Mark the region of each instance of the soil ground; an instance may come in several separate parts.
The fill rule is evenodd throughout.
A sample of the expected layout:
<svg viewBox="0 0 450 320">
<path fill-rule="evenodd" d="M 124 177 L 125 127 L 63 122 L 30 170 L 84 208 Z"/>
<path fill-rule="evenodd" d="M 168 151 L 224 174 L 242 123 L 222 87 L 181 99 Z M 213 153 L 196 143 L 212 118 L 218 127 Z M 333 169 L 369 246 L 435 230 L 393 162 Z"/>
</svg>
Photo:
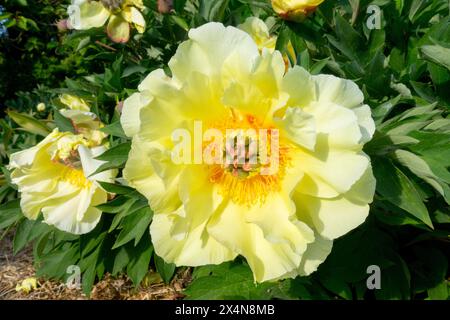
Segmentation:
<svg viewBox="0 0 450 320">
<path fill-rule="evenodd" d="M 159 280 L 159 275 L 150 271 L 147 278 L 152 279 L 152 284 L 135 288 L 132 284 L 131 280 L 124 275 L 113 277 L 107 274 L 104 279 L 95 285 L 89 298 L 80 289 L 70 289 L 63 283 L 57 281 L 44 279 L 37 279 L 37 289 L 33 290 L 29 293 L 19 292 L 16 291 L 16 285 L 21 283 L 25 279 L 36 276 L 32 261 L 32 249 L 28 248 L 22 251 L 15 256 L 13 254 L 12 244 L 13 234 L 9 232 L 0 242 L 0 300 L 22 299 L 41 300 L 84 300 L 88 299 L 101 300 L 169 300 L 180 299 L 183 297 L 182 290 L 190 280 L 190 270 L 188 269 L 178 273 L 169 285 L 166 285 Z"/>
</svg>

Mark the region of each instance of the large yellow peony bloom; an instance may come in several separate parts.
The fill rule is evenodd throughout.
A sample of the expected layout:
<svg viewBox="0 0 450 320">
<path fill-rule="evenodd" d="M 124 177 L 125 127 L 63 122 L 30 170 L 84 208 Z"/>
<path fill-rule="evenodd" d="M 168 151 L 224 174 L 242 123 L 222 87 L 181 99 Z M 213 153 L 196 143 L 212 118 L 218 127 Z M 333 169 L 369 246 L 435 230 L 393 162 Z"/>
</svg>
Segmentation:
<svg viewBox="0 0 450 320">
<path fill-rule="evenodd" d="M 106 150 L 106 146 L 99 146 L 92 148 L 88 148 L 89 142 L 81 135 L 77 135 L 67 132 L 62 133 L 56 129 L 37 145 L 29 149 L 12 154 L 10 160 L 10 167 L 13 171 L 11 175 L 12 182 L 18 185 L 18 189 L 21 194 L 21 207 L 24 214 L 27 218 L 34 220 L 38 218 L 40 212 L 43 212 L 44 222 L 53 225 L 59 229 L 74 234 L 83 234 L 92 230 L 97 224 L 101 216 L 101 211 L 95 207 L 107 201 L 107 193 L 98 185 L 97 181 L 113 182 L 116 172 L 113 170 L 107 171 L 91 176 L 103 162 L 95 159 Z"/>
<path fill-rule="evenodd" d="M 169 64 L 173 77 L 166 76 L 163 70 L 155 70 L 139 85 L 139 92 L 125 100 L 121 122 L 126 134 L 133 137 L 132 148 L 123 174 L 129 183 L 147 197 L 155 215 L 150 230 L 156 253 L 176 265 L 195 266 L 221 263 L 241 255 L 246 258 L 257 282 L 309 274 L 317 269 L 331 251 L 332 240 L 341 236 L 363 223 L 367 216 L 374 193 L 375 183 L 369 159 L 362 151 L 363 144 L 370 140 L 375 129 L 369 106 L 363 104 L 363 95 L 355 83 L 328 75 L 312 76 L 302 68 L 296 67 L 286 73 L 282 55 L 277 51 L 264 50 L 260 53 L 256 44 L 249 35 L 238 29 L 217 23 L 209 23 L 189 32 L 189 40 L 181 44 Z M 263 174 L 264 165 L 208 164 L 194 159 L 193 163 L 175 164 L 172 160 L 177 143 L 172 140 L 174 132 L 182 128 L 192 134 L 192 155 L 204 151 L 206 137 L 199 144 L 196 134 L 200 122 L 202 128 L 224 132 L 228 129 L 246 129 L 265 130 L 279 136 L 278 155 L 270 162 L 278 161 L 278 170 Z M 223 153 L 219 150 L 219 159 Z"/>
<path fill-rule="evenodd" d="M 272 0 L 272 6 L 275 12 L 280 15 L 283 19 L 295 21 L 302 21 L 307 15 L 315 10 L 317 6 L 319 6 L 325 0 Z"/>
<path fill-rule="evenodd" d="M 141 11 L 144 9 L 143 0 L 102 0 L 98 1 L 84 0 L 72 0 L 72 4 L 68 9 L 70 23 L 72 28 L 79 30 L 89 29 L 95 27 L 100 27 L 104 25 L 108 19 L 107 31 L 108 35 L 114 42 L 121 43 L 125 43 L 129 40 L 130 34 L 130 25 L 133 25 L 139 33 L 145 32 L 146 23 Z"/>
</svg>

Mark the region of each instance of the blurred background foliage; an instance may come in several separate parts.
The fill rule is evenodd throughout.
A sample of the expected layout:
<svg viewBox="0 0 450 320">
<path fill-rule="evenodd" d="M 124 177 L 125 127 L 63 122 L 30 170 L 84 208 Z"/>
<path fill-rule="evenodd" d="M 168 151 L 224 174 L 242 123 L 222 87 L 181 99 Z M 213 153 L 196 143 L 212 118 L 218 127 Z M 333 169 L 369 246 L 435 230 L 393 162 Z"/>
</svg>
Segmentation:
<svg viewBox="0 0 450 320">
<path fill-rule="evenodd" d="M 207 266 L 193 269 L 192 282 L 184 293 L 191 299 L 449 299 L 450 173 L 450 18 L 448 0 L 349 0 L 325 1 L 310 18 L 301 23 L 287 22 L 276 17 L 268 0 L 175 0 L 171 13 L 160 14 L 156 0 L 144 0 L 147 29 L 143 35 L 134 33 L 128 44 L 117 44 L 110 42 L 102 28 L 81 31 L 59 30 L 56 23 L 65 17 L 69 1 L 47 0 L 5 0 L 0 18 L 7 28 L 7 34 L 0 35 L 0 190 L 0 239 L 10 230 L 15 230 L 14 251 L 18 252 L 31 242 L 38 276 L 66 279 L 68 265 L 79 265 L 83 273 L 83 289 L 88 294 L 93 284 L 108 272 L 114 275 L 126 272 L 136 285 L 149 280 L 149 268 L 157 271 L 163 281 L 169 282 L 179 270 L 154 254 L 148 229 L 153 215 L 145 200 L 134 190 L 118 184 L 102 186 L 117 196 L 102 207 L 104 214 L 101 222 L 93 232 L 80 236 L 66 234 L 40 222 L 26 220 L 21 213 L 16 188 L 9 182 L 8 157 L 12 152 L 32 146 L 54 126 L 66 131 L 68 124 L 58 117 L 58 95 L 68 93 L 84 98 L 107 125 L 103 130 L 110 134 L 111 149 L 99 158 L 108 162 L 102 169 L 123 168 L 130 145 L 119 124 L 120 102 L 134 92 L 141 81 L 152 70 L 166 67 L 178 44 L 187 38 L 187 31 L 208 21 L 217 21 L 236 26 L 250 16 L 276 20 L 270 32 L 278 35 L 277 48 L 288 54 L 288 42 L 292 43 L 296 55 L 290 59 L 315 74 L 327 73 L 353 80 L 362 88 L 377 125 L 376 137 L 364 148 L 372 159 L 377 185 L 377 193 L 368 219 L 363 225 L 335 242 L 332 253 L 312 276 L 255 286 L 249 268 L 242 259 L 217 266 Z M 368 265 L 381 266 L 381 290 L 368 290 L 366 284 Z M 365 22 L 373 15 L 366 8 L 376 4 L 381 10 L 381 28 L 370 30 Z M 35 108 L 40 103 L 45 103 L 45 110 Z"/>
</svg>

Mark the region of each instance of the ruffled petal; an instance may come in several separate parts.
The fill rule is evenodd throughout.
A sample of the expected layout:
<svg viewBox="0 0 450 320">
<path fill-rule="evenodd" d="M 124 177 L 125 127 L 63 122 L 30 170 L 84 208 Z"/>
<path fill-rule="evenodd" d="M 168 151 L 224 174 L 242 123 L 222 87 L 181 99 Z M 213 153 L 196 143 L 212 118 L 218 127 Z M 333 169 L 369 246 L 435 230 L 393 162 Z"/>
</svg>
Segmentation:
<svg viewBox="0 0 450 320">
<path fill-rule="evenodd" d="M 364 96 L 362 92 L 356 84 L 352 81 L 340 78 L 330 75 L 316 75 L 312 77 L 316 84 L 316 91 L 317 101 L 322 102 L 330 102 L 350 109 L 355 108 L 361 106 L 364 100 Z"/>
<path fill-rule="evenodd" d="M 212 77 L 220 74 L 224 62 L 230 54 L 237 54 L 244 63 L 251 63 L 259 54 L 257 46 L 248 34 L 243 31 L 233 27 L 225 27 L 219 23 L 208 23 L 198 28 L 189 30 L 189 40 L 181 44 L 178 48 L 176 53 L 170 61 L 169 66 L 175 78 L 184 82 L 187 77 L 193 72 L 198 72 Z M 189 63 L 184 62 L 189 61 Z"/>
<path fill-rule="evenodd" d="M 172 212 L 178 209 L 181 204 L 178 194 L 178 183 L 182 168 L 173 164 L 170 154 L 166 154 L 161 146 L 155 143 L 150 143 L 142 141 L 139 136 L 135 136 L 132 143 L 132 147 L 123 174 L 128 183 L 135 188 L 147 198 L 152 209 L 156 214 L 162 212 Z"/>
<path fill-rule="evenodd" d="M 96 27 L 100 27 L 104 25 L 110 15 L 110 13 L 100 2 L 96 1 L 86 1 L 81 3 L 72 5 L 75 7 L 69 6 L 68 10 L 70 15 L 70 21 L 73 28 L 77 30 L 83 30 L 92 28 Z"/>
<path fill-rule="evenodd" d="M 283 79 L 282 86 L 282 90 L 289 94 L 290 97 L 287 103 L 289 106 L 304 107 L 310 104 L 311 102 L 316 100 L 316 85 L 311 75 L 304 69 L 298 66 L 296 66 L 287 72 Z"/>
<path fill-rule="evenodd" d="M 219 264 L 223 262 L 233 260 L 238 255 L 217 241 L 206 232 L 206 222 L 203 223 L 191 229 L 189 233 L 178 239 L 174 238 L 171 232 L 172 228 L 183 213 L 176 213 L 174 214 L 158 214 L 154 216 L 150 227 L 150 231 L 155 252 L 167 262 L 176 264 L 178 266 L 197 266 L 213 264 Z"/>
<path fill-rule="evenodd" d="M 297 216 L 302 220 L 313 226 L 318 233 L 325 238 L 330 240 L 335 239 L 347 233 L 357 227 L 364 222 L 369 212 L 369 205 L 372 201 L 375 189 L 375 180 L 372 173 L 371 167 L 368 167 L 361 179 L 346 193 L 335 198 L 329 199 L 325 199 L 298 193 L 295 193 L 294 198 L 297 208 Z"/>
<path fill-rule="evenodd" d="M 282 130 L 281 135 L 296 143 L 296 144 L 309 150 L 314 150 L 316 143 L 317 134 L 316 133 L 316 126 L 314 116 L 305 112 L 300 108 L 293 108 L 289 107 L 286 111 L 283 118 L 275 118 L 274 121 L 281 130 Z"/>
<path fill-rule="evenodd" d="M 299 150 L 303 169 L 305 176 L 299 184 L 296 189 L 299 193 L 326 198 L 334 198 L 340 194 L 345 193 L 361 178 L 369 166 L 370 161 L 364 153 L 350 150 L 332 148 L 326 136 L 319 135 L 317 141 L 316 147 L 314 152 L 309 152 L 306 150 Z"/>
<path fill-rule="evenodd" d="M 233 203 L 228 203 L 224 208 L 220 208 L 208 224 L 208 233 L 231 250 L 244 256 L 253 272 L 255 281 L 260 282 L 277 279 L 295 270 L 300 264 L 302 255 L 305 251 L 308 243 L 313 241 L 313 231 L 301 222 L 289 219 L 290 208 L 286 202 L 277 196 L 265 202 L 264 206 L 251 209 L 239 206 Z M 270 220 L 255 219 L 259 215 Z"/>
<path fill-rule="evenodd" d="M 91 188 L 79 189 L 74 193 L 64 196 L 58 196 L 59 193 L 54 194 L 42 202 L 46 205 L 42 209 L 45 222 L 54 226 L 63 231 L 75 234 L 84 234 L 89 232 L 94 229 L 101 217 L 101 211 L 93 207 L 89 210 L 94 192 L 98 188 L 95 187 Z M 106 192 L 102 191 L 99 191 L 96 196 L 96 205 L 106 202 Z M 58 188 L 67 188 L 67 184 L 61 183 Z"/>
</svg>

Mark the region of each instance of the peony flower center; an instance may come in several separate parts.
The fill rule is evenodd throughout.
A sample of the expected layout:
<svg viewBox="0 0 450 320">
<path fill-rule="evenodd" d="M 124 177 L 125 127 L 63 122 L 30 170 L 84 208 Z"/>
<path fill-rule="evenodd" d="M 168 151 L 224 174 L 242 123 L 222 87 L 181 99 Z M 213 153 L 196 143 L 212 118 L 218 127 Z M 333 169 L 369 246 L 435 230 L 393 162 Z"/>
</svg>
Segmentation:
<svg viewBox="0 0 450 320">
<path fill-rule="evenodd" d="M 77 187 L 82 188 L 89 188 L 93 183 L 88 179 L 87 179 L 83 171 L 79 153 L 77 149 L 79 147 L 75 144 L 70 151 L 66 148 L 59 148 L 52 159 L 52 161 L 56 166 L 60 166 L 61 170 L 60 180 L 67 182 Z"/>
<path fill-rule="evenodd" d="M 70 167 L 65 167 L 61 175 L 61 180 L 69 183 L 77 187 L 82 188 L 88 188 L 92 186 L 92 182 L 88 179 L 85 176 L 83 170 L 79 169 L 75 169 Z"/>
<path fill-rule="evenodd" d="M 284 175 L 285 169 L 289 162 L 289 148 L 279 142 L 278 130 L 266 126 L 254 116 L 250 114 L 238 114 L 234 110 L 232 116 L 224 122 L 214 124 L 214 128 L 218 129 L 224 133 L 225 138 L 221 164 L 210 164 L 210 182 L 218 186 L 220 194 L 238 204 L 249 206 L 257 204 L 263 204 L 269 194 L 281 191 L 281 182 Z"/>
</svg>

